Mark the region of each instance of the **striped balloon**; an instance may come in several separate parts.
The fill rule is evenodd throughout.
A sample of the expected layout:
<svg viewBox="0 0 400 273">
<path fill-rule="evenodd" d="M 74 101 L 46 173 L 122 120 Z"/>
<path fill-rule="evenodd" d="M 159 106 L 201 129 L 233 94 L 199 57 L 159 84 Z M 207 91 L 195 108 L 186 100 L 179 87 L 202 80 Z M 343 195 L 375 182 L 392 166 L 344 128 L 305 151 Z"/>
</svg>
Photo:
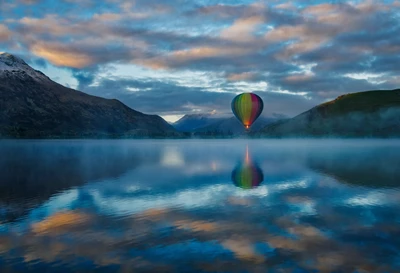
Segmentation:
<svg viewBox="0 0 400 273">
<path fill-rule="evenodd" d="M 245 127 L 247 129 L 253 124 L 255 120 L 259 117 L 263 110 L 263 102 L 261 98 L 257 95 L 252 93 L 242 93 L 234 98 L 231 104 L 231 107 L 234 114 Z"/>
</svg>

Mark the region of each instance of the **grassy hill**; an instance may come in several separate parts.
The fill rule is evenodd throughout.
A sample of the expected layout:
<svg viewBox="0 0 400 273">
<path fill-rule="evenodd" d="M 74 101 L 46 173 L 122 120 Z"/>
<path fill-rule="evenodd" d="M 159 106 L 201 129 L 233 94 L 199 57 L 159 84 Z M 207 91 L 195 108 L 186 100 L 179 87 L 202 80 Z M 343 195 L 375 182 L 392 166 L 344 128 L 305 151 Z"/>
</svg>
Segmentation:
<svg viewBox="0 0 400 273">
<path fill-rule="evenodd" d="M 400 89 L 394 90 L 371 91 L 349 94 L 340 96 L 336 99 L 319 105 L 293 118 L 275 123 L 265 127 L 256 134 L 260 136 L 279 137 L 400 137 Z"/>
</svg>

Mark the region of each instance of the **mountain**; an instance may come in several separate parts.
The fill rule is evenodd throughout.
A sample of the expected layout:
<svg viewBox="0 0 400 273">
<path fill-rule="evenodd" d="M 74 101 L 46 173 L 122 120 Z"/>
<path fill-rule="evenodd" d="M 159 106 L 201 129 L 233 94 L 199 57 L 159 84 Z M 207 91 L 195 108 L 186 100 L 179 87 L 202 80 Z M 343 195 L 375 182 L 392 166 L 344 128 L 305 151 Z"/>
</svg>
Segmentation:
<svg viewBox="0 0 400 273">
<path fill-rule="evenodd" d="M 0 137 L 22 138 L 53 137 L 102 137 L 159 136 L 165 136 L 177 134 L 174 128 L 160 117 L 155 115 L 147 115 L 132 109 L 115 99 L 106 99 L 89 95 L 85 93 L 65 87 L 53 81 L 39 71 L 33 69 L 21 59 L 10 54 L 2 53 L 0 59 Z"/>
<path fill-rule="evenodd" d="M 206 113 L 204 114 L 188 114 L 184 116 L 173 124 L 174 128 L 179 131 L 182 132 L 192 132 L 200 128 L 202 128 L 224 119 L 225 118 L 215 115 L 217 114 L 211 113 Z"/>
<path fill-rule="evenodd" d="M 196 134 L 210 134 L 231 135 L 237 135 L 244 134 L 245 130 L 243 126 L 236 117 L 231 117 L 229 118 L 221 119 L 207 126 L 195 130 Z M 277 121 L 277 118 L 269 118 L 260 116 L 254 123 L 250 128 L 250 132 L 256 132 L 263 128 L 267 125 Z"/>
<path fill-rule="evenodd" d="M 343 95 L 332 101 L 317 106 L 291 119 L 281 121 L 267 126 L 260 131 L 259 136 L 280 137 L 400 137 L 400 89 L 394 90 L 370 91 Z"/>
<path fill-rule="evenodd" d="M 179 131 L 184 132 L 190 132 L 196 135 L 238 135 L 246 133 L 242 124 L 238 121 L 236 117 L 230 117 L 222 116 L 212 113 L 208 113 L 204 114 L 190 114 L 186 115 L 172 125 Z M 264 117 L 260 116 L 254 123 L 251 127 L 250 131 L 257 131 L 269 124 L 277 121 L 278 120 L 282 119 L 282 115 L 275 115 L 272 117 Z"/>
</svg>

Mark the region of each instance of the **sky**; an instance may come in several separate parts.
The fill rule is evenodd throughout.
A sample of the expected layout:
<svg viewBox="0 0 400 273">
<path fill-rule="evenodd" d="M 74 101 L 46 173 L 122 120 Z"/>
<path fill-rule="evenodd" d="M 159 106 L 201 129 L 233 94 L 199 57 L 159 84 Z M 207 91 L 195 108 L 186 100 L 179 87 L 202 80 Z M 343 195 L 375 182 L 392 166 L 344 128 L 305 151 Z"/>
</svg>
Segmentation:
<svg viewBox="0 0 400 273">
<path fill-rule="evenodd" d="M 264 116 L 294 116 L 320 103 L 334 99 L 341 94 L 370 90 L 400 88 L 400 0 L 321 1 L 317 0 L 269 1 L 237 0 L 103 0 L 0 0 L 0 51 L 17 55 L 55 81 L 90 94 L 107 98 L 116 98 L 136 110 L 146 113 L 160 115 L 171 122 L 186 114 L 215 112 L 221 114 L 229 114 L 231 100 L 238 94 L 244 92 L 254 92 L 264 100 Z"/>
</svg>

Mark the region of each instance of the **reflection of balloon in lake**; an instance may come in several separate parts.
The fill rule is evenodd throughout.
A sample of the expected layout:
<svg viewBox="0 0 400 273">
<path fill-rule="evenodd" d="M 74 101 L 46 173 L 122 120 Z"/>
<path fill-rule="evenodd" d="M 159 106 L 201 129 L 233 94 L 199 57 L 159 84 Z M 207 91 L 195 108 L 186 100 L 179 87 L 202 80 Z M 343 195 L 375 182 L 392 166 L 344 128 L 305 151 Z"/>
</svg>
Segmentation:
<svg viewBox="0 0 400 273">
<path fill-rule="evenodd" d="M 263 172 L 259 166 L 254 162 L 250 159 L 249 155 L 248 148 L 246 148 L 246 154 L 244 162 L 240 164 L 233 170 L 231 175 L 233 183 L 238 187 L 245 189 L 251 189 L 259 186 L 262 182 L 264 178 Z"/>
<path fill-rule="evenodd" d="M 263 102 L 261 98 L 257 95 L 252 93 L 242 93 L 237 96 L 232 100 L 231 107 L 234 114 L 238 119 L 245 127 L 247 130 L 253 124 L 255 120 L 259 117 L 263 110 Z"/>
</svg>

